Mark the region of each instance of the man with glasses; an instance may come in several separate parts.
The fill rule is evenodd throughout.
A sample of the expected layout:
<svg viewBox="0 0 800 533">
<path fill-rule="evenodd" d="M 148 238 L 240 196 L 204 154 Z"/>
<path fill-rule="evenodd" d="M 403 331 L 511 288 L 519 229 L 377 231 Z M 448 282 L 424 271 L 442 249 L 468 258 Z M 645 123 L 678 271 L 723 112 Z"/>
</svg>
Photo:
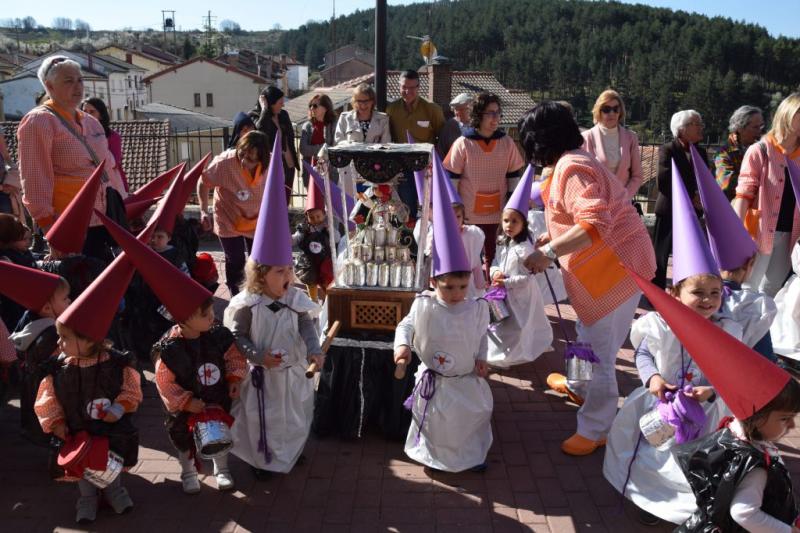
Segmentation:
<svg viewBox="0 0 800 533">
<path fill-rule="evenodd" d="M 420 83 L 419 74 L 413 70 L 408 70 L 401 73 L 399 80 L 401 97 L 387 106 L 386 112 L 389 117 L 393 143 L 407 143 L 407 133 L 418 143 L 429 143 L 436 144 L 441 130 L 445 122 L 443 111 L 439 105 L 428 101 L 418 95 Z M 416 219 L 418 205 L 416 189 L 413 173 L 408 172 L 398 186 L 398 194 L 403 202 L 409 207 L 411 218 Z"/>
</svg>

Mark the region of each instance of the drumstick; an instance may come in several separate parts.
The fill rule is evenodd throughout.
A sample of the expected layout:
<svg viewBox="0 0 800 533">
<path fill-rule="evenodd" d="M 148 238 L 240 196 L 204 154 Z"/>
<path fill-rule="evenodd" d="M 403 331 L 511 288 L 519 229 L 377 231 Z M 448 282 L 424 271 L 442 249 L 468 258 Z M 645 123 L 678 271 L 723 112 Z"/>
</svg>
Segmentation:
<svg viewBox="0 0 800 533">
<path fill-rule="evenodd" d="M 324 342 L 321 348 L 323 354 L 327 352 L 338 332 L 342 323 L 338 320 L 333 323 L 329 329 Z M 312 362 L 307 368 L 305 375 L 310 380 L 318 370 L 318 366 L 316 362 Z"/>
</svg>

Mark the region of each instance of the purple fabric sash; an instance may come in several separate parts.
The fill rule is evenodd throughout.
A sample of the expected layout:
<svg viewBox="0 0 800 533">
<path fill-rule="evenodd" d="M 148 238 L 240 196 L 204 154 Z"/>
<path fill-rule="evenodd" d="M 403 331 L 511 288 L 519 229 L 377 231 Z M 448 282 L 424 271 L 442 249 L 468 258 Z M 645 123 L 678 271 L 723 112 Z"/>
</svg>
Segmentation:
<svg viewBox="0 0 800 533">
<path fill-rule="evenodd" d="M 488 300 L 502 300 L 506 299 L 507 295 L 507 289 L 503 286 L 497 286 L 491 288 L 485 293 L 484 298 Z"/>
<path fill-rule="evenodd" d="M 426 369 L 421 377 L 419 382 L 415 385 L 411 395 L 406 399 L 403 405 L 405 409 L 412 410 L 415 396 L 418 395 L 425 400 L 425 405 L 423 411 L 422 418 L 420 422 L 415 442 L 415 446 L 419 445 L 421 433 L 426 417 L 428 406 L 435 393 L 436 377 L 436 373 L 430 369 Z"/>
<path fill-rule="evenodd" d="M 692 385 L 686 385 L 682 390 L 666 393 L 667 402 L 659 402 L 657 409 L 662 419 L 675 428 L 675 443 L 680 444 L 691 441 L 699 437 L 706 421 L 706 414 L 701 404 L 696 400 L 688 396 L 692 391 Z"/>
<path fill-rule="evenodd" d="M 258 445 L 258 451 L 263 453 L 265 461 L 268 465 L 272 458 L 268 448 L 267 441 L 266 405 L 266 401 L 264 387 L 264 369 L 260 366 L 254 366 L 251 370 L 251 380 L 256 391 L 258 403 L 259 421 L 259 427 L 260 435 Z"/>
<path fill-rule="evenodd" d="M 571 341 L 566 329 L 560 310 L 560 307 L 553 286 L 545 269 L 543 272 L 557 312 L 559 323 L 566 345 L 564 353 L 565 359 L 576 358 L 585 360 L 598 365 L 600 361 L 589 343 L 575 342 Z"/>
</svg>

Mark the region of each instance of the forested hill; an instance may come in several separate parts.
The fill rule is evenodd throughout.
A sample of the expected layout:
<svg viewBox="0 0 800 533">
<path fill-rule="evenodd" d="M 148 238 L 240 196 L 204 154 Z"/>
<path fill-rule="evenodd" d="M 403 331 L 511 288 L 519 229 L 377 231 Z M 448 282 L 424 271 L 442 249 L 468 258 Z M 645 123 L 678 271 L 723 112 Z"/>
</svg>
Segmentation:
<svg viewBox="0 0 800 533">
<path fill-rule="evenodd" d="M 611 85 L 623 94 L 628 110 L 628 122 L 641 130 L 668 131 L 670 114 L 679 109 L 693 108 L 703 113 L 709 137 L 723 134 L 731 111 L 744 102 L 769 109 L 800 84 L 800 39 L 772 38 L 763 27 L 665 9 L 613 2 L 552 0 L 441 0 L 435 3 L 388 7 L 388 67 L 394 69 L 420 67 L 419 42 L 405 36 L 431 34 L 440 54 L 451 59 L 456 70 L 492 70 L 507 87 L 531 90 L 535 101 L 545 97 L 570 100 L 579 112 L 581 123 L 590 123 L 589 110 L 598 92 Z M 331 22 L 313 22 L 282 34 L 281 47 L 313 67 L 322 64 L 324 53 L 333 48 Z M 369 50 L 373 49 L 373 9 L 335 19 L 336 46 L 355 43 Z"/>
</svg>

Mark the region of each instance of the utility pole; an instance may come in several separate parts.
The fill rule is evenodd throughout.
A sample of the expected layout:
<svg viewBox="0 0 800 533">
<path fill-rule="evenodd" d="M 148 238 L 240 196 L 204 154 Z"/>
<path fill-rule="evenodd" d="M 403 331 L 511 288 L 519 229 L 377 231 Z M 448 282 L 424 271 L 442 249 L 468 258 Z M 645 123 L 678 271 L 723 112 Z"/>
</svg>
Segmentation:
<svg viewBox="0 0 800 533">
<path fill-rule="evenodd" d="M 167 31 L 171 32 L 173 36 L 173 44 L 177 45 L 176 27 L 175 18 L 175 10 L 162 10 L 162 27 L 164 35 L 164 40 L 165 46 L 167 41 Z"/>
<path fill-rule="evenodd" d="M 376 0 L 375 19 L 375 78 L 376 106 L 379 111 L 384 111 L 386 107 L 386 100 L 387 96 L 386 85 L 386 38 L 387 16 L 387 4 L 386 0 Z"/>
<path fill-rule="evenodd" d="M 331 30 L 332 34 L 331 38 L 332 42 L 333 56 L 332 66 L 337 66 L 337 60 L 336 56 L 337 52 L 336 37 L 336 19 L 335 0 L 333 0 L 333 10 L 331 22 Z M 336 70 L 334 70 L 333 85 L 338 85 L 339 81 L 338 75 Z"/>
<path fill-rule="evenodd" d="M 211 17 L 211 12 L 209 9 L 207 16 L 208 17 L 204 17 L 206 30 L 206 45 L 207 49 L 210 49 L 211 43 L 212 19 L 215 21 L 217 17 Z"/>
</svg>

